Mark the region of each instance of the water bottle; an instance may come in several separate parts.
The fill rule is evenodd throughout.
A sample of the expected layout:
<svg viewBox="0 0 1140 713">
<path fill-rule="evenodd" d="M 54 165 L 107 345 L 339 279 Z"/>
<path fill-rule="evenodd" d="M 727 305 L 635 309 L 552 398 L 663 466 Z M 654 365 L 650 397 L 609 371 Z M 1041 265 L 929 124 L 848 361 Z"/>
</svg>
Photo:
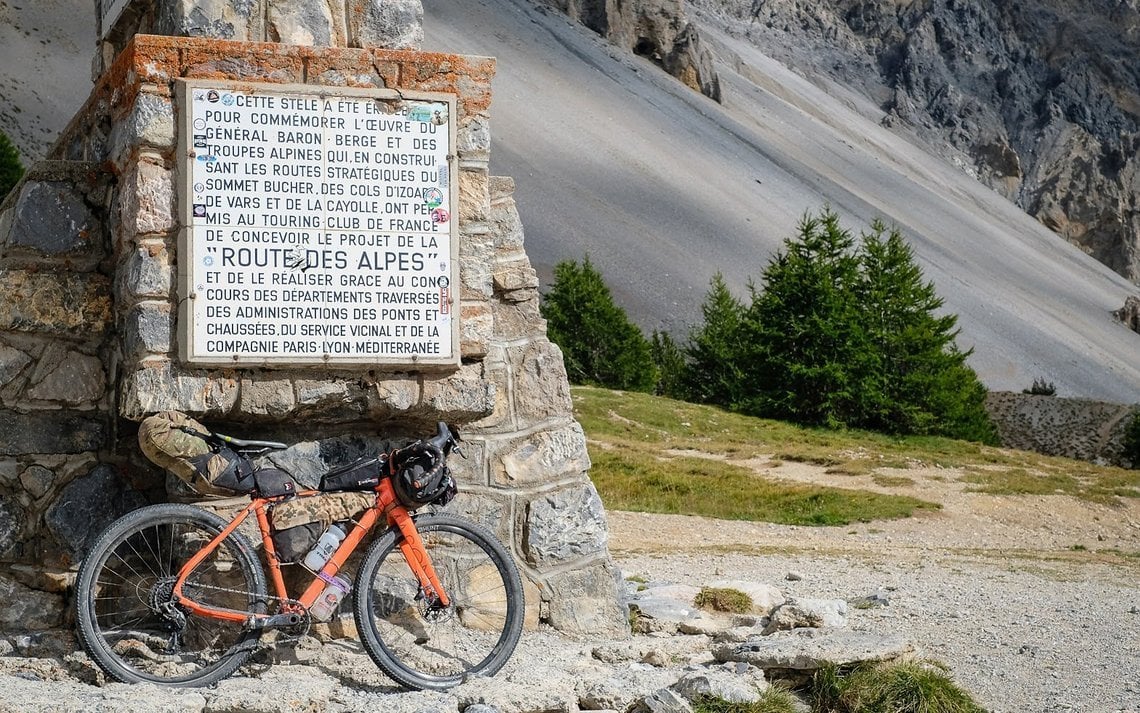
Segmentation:
<svg viewBox="0 0 1140 713">
<path fill-rule="evenodd" d="M 318 621 L 328 621 L 344 596 L 351 588 L 350 582 L 339 576 L 321 576 L 328 583 L 309 611 L 311 616 Z"/>
<path fill-rule="evenodd" d="M 318 571 L 323 567 L 345 538 L 347 534 L 338 524 L 333 523 L 321 536 L 314 547 L 306 556 L 303 564 L 312 571 Z"/>
</svg>

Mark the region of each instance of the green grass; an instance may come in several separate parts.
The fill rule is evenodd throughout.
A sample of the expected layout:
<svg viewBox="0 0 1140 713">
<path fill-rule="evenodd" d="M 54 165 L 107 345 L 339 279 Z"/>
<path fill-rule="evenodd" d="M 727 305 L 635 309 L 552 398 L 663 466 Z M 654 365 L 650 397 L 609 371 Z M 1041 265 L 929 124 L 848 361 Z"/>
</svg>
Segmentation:
<svg viewBox="0 0 1140 713">
<path fill-rule="evenodd" d="M 794 695 L 785 688 L 774 685 L 764 690 L 757 701 L 752 703 L 732 702 L 709 695 L 698 696 L 693 702 L 692 706 L 694 713 L 796 713 L 797 709 Z"/>
<path fill-rule="evenodd" d="M 706 516 L 711 518 L 753 520 L 796 525 L 836 525 L 906 517 L 939 505 L 914 498 L 852 489 L 795 484 L 764 478 L 733 462 L 764 457 L 771 469 L 783 462 L 806 462 L 827 467 L 827 472 L 869 477 L 879 485 L 890 487 L 914 485 L 905 475 L 878 473 L 878 469 L 905 469 L 912 466 L 958 469 L 977 491 L 998 494 L 1068 494 L 1100 503 L 1140 497 L 1140 472 L 935 437 L 896 437 L 855 430 L 833 431 L 738 415 L 714 408 L 644 394 L 591 387 L 572 387 L 575 414 L 587 435 L 593 466 L 591 475 L 606 506 L 610 509 Z"/>
<path fill-rule="evenodd" d="M 736 589 L 711 587 L 702 587 L 694 599 L 694 605 L 707 611 L 734 613 L 741 614 L 747 613 L 752 610 L 753 602 L 749 595 Z"/>
<path fill-rule="evenodd" d="M 984 709 L 950 679 L 943 665 L 932 662 L 896 662 L 898 663 L 864 664 L 845 674 L 833 666 L 824 667 L 814 674 L 809 690 L 812 710 L 817 712 L 842 713 L 984 713 Z"/>
<path fill-rule="evenodd" d="M 938 505 L 914 498 L 879 494 L 864 491 L 785 483 L 756 477 L 750 469 L 724 462 L 692 457 L 659 458 L 639 451 L 591 448 L 591 476 L 607 508 L 655 513 L 695 515 L 719 519 L 761 521 L 793 525 L 837 525 L 910 516 L 918 509 L 937 509 Z"/>
</svg>

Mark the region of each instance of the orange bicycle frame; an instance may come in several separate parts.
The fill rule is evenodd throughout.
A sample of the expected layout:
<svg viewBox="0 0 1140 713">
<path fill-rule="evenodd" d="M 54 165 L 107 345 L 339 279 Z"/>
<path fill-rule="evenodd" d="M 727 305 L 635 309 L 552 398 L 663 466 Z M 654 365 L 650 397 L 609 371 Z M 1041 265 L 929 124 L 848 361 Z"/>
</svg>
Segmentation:
<svg viewBox="0 0 1140 713">
<path fill-rule="evenodd" d="M 398 546 L 429 602 L 433 596 L 445 607 L 449 605 L 449 599 L 440 582 L 411 515 L 397 500 L 389 478 L 384 477 L 376 487 L 377 499 L 361 516 L 343 541 L 298 600 L 306 610 L 314 604 L 330 579 L 337 574 L 362 540 L 383 515 L 389 528 L 397 529 L 401 538 Z M 236 622 L 252 622 L 269 618 L 269 614 L 214 607 L 198 603 L 181 592 L 186 579 L 209 555 L 253 513 L 256 517 L 261 535 L 270 577 L 277 600 L 289 599 L 272 538 L 266 506 L 284 498 L 253 498 L 251 503 L 236 514 L 223 530 L 184 564 L 178 574 L 174 589 L 175 602 L 197 616 Z M 319 497 L 325 494 L 318 491 L 297 492 L 297 497 Z"/>
</svg>

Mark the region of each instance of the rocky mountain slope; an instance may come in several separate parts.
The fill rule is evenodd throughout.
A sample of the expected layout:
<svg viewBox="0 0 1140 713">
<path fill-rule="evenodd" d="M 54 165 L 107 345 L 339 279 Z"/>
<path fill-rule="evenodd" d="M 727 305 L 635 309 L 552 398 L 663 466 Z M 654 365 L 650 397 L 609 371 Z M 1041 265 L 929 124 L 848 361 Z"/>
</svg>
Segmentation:
<svg viewBox="0 0 1140 713">
<path fill-rule="evenodd" d="M 970 154 L 935 143 L 939 135 L 903 111 L 907 99 L 884 80 L 878 62 L 852 30 L 827 31 L 814 3 L 700 0 L 688 11 L 716 65 L 720 103 L 661 71 L 662 62 L 635 31 L 621 35 L 634 42 L 615 45 L 552 6 L 600 7 L 609 3 L 515 0 L 425 0 L 425 49 L 498 57 L 491 130 L 493 172 L 515 177 L 529 255 L 545 280 L 556 261 L 591 255 L 623 306 L 646 329 L 665 328 L 682 338 L 695 321 L 710 278 L 719 270 L 741 295 L 806 212 L 830 204 L 855 231 L 878 216 L 900 227 L 962 328 L 958 345 L 975 350 L 971 363 L 990 388 L 1020 390 L 1040 376 L 1055 383 L 1059 394 L 1123 402 L 1140 401 L 1140 337 L 1112 316 L 1138 288 L 1033 220 L 1002 196 L 1019 196 L 1030 183 L 1020 135 L 998 132 L 986 143 L 1021 167 L 1022 177 L 1006 186 L 994 168 L 978 171 Z M 47 0 L 35 3 L 0 0 L 0 12 L 23 30 L 0 36 L 0 116 L 22 128 L 15 136 L 30 156 L 42 153 L 42 133 L 59 130 L 86 94 L 94 33 L 89 0 Z M 1060 200 L 1089 203 L 1110 191 L 1098 184 L 1062 191 Z M 800 13 L 801 23 L 751 20 L 753 9 Z M 959 126 L 958 135 L 985 137 L 980 120 Z M 962 170 L 963 166 L 1003 189 L 994 193 Z M 796 64 L 797 52 L 829 71 Z M 964 12 L 977 3 L 949 2 Z M 74 29 L 65 43 L 53 33 Z"/>
<path fill-rule="evenodd" d="M 790 0 L 692 0 L 705 20 L 806 72 L 819 73 L 857 87 L 886 111 L 885 123 L 910 127 L 933 148 L 1132 282 L 1140 284 L 1140 4 L 1135 0 L 1045 0 L 1030 3 L 968 0 L 829 0 L 807 3 Z"/>
</svg>

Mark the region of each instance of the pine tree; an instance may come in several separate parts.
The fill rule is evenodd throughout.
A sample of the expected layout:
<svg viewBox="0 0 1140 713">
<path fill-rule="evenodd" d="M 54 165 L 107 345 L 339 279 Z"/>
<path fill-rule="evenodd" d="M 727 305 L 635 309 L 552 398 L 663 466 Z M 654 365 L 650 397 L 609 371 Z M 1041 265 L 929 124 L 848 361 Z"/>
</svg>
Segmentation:
<svg viewBox="0 0 1140 713">
<path fill-rule="evenodd" d="M 4 198 L 13 187 L 18 183 L 24 172 L 17 150 L 4 133 L 0 131 L 0 201 Z"/>
<path fill-rule="evenodd" d="M 862 237 L 860 278 L 856 291 L 869 344 L 877 356 L 877 373 L 865 380 L 859 426 L 893 433 L 938 434 L 992 443 L 997 438 L 984 407 L 985 390 L 966 361 L 971 352 L 962 352 L 955 346 L 957 315 L 937 314 L 944 304 L 931 282 L 926 282 L 911 250 L 897 229 L 888 230 L 879 220 Z"/>
<path fill-rule="evenodd" d="M 684 388 L 689 397 L 696 402 L 719 405 L 728 408 L 736 408 L 749 394 L 741 368 L 747 358 L 742 326 L 745 307 L 728 289 L 722 274 L 717 273 L 713 278 L 702 306 L 703 324 L 690 334 L 689 341 L 684 349 L 688 363 L 685 371 Z"/>
<path fill-rule="evenodd" d="M 769 262 L 762 277 L 762 290 L 752 289 L 752 300 L 744 318 L 744 333 L 752 351 L 741 368 L 754 393 L 740 405 L 746 413 L 834 427 L 859 422 L 861 393 L 877 369 L 877 355 L 869 347 L 855 290 L 859 280 L 859 263 L 853 252 L 854 239 L 839 225 L 838 214 L 827 208 L 820 217 L 806 216 L 800 222 L 797 238 L 785 240 L 784 249 Z"/>
<path fill-rule="evenodd" d="M 586 256 L 581 266 L 573 261 L 564 261 L 557 264 L 554 271 L 554 281 L 542 302 L 541 311 L 548 324 L 548 337 L 562 349 L 567 372 L 572 383 L 604 386 L 609 388 L 648 392 L 653 390 L 657 381 L 657 372 L 652 359 L 650 345 L 639 329 L 614 302 L 600 272 L 596 270 Z"/>
<path fill-rule="evenodd" d="M 656 395 L 665 396 L 680 400 L 685 400 L 689 398 L 688 391 L 685 385 L 685 381 L 688 364 L 685 354 L 668 333 L 655 330 L 652 335 L 650 342 L 652 360 L 657 369 L 658 379 L 655 391 Z"/>
</svg>

